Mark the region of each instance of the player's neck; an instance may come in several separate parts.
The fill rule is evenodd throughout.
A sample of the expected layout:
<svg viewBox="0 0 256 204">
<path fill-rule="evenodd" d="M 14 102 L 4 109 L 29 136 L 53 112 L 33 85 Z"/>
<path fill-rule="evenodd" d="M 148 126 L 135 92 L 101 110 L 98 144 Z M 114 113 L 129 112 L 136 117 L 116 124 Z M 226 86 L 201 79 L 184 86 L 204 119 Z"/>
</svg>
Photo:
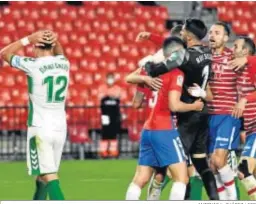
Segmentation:
<svg viewBox="0 0 256 204">
<path fill-rule="evenodd" d="M 52 52 L 50 51 L 43 51 L 39 53 L 38 56 L 38 57 L 42 57 L 53 56 Z"/>
<path fill-rule="evenodd" d="M 212 49 L 213 54 L 219 55 L 222 54 L 225 48 L 225 46 L 222 47 L 214 49 Z"/>
<path fill-rule="evenodd" d="M 192 47 L 198 45 L 202 45 L 202 42 L 197 40 L 190 40 L 192 41 L 188 41 L 187 44 L 188 47 Z"/>
</svg>

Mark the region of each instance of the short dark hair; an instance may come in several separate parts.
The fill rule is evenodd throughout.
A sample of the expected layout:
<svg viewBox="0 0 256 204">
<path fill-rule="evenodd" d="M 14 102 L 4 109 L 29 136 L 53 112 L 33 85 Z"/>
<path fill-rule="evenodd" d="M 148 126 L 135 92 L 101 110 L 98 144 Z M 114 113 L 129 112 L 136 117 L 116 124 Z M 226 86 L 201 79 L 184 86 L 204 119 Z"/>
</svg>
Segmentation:
<svg viewBox="0 0 256 204">
<path fill-rule="evenodd" d="M 229 37 L 231 32 L 229 27 L 227 23 L 220 21 L 217 22 L 213 24 L 216 25 L 218 25 L 223 27 L 224 29 L 224 30 Z"/>
<path fill-rule="evenodd" d="M 182 25 L 180 23 L 179 25 L 173 26 L 170 32 L 171 36 L 180 36 L 180 33 L 182 29 Z"/>
<path fill-rule="evenodd" d="M 188 18 L 190 19 L 185 20 L 184 26 L 187 31 L 191 32 L 194 36 L 200 40 L 201 40 L 206 36 L 207 32 L 207 28 L 203 21 L 199 19 L 192 18 Z"/>
<path fill-rule="evenodd" d="M 177 44 L 181 45 L 185 48 L 186 48 L 186 44 L 185 43 L 181 38 L 174 36 L 170 37 L 168 37 L 168 38 L 164 40 L 163 47 L 163 52 L 166 53 L 169 48 L 172 47 L 173 47 L 173 45 Z"/>
<path fill-rule="evenodd" d="M 52 47 L 52 44 L 47 43 L 43 43 L 42 42 L 43 46 L 39 46 L 37 47 L 43 50 L 48 50 L 52 49 L 53 45 Z"/>
<path fill-rule="evenodd" d="M 239 36 L 238 39 L 243 39 L 244 41 L 244 46 L 248 48 L 249 52 L 250 55 L 254 55 L 255 53 L 256 48 L 255 45 L 254 41 L 250 38 L 246 36 Z"/>
</svg>

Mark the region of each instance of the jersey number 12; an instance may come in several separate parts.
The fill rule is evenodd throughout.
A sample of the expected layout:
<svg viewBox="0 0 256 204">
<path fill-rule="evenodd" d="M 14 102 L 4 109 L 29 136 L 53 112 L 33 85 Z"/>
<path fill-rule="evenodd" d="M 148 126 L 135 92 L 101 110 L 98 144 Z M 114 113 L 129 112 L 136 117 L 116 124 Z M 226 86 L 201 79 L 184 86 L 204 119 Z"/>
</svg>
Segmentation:
<svg viewBox="0 0 256 204">
<path fill-rule="evenodd" d="M 60 102 L 64 101 L 65 97 L 64 95 L 63 97 L 63 93 L 66 89 L 67 85 L 67 81 L 68 81 L 66 76 L 59 76 L 57 77 L 49 76 L 44 79 L 43 84 L 46 84 L 47 86 L 47 102 Z M 58 88 L 54 88 L 57 86 L 58 86 Z"/>
</svg>

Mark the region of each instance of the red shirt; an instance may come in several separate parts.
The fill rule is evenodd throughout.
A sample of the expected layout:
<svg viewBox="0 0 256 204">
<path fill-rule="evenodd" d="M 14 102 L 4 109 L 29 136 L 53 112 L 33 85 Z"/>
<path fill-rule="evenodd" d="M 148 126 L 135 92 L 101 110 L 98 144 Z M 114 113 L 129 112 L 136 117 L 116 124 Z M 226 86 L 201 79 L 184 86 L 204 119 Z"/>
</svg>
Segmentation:
<svg viewBox="0 0 256 204">
<path fill-rule="evenodd" d="M 252 81 L 250 75 L 248 71 L 248 67 L 246 67 L 242 72 L 238 73 L 237 84 L 239 98 L 246 98 L 254 92 L 256 91 L 256 89 L 255 85 Z M 250 101 L 248 100 L 243 114 L 244 120 L 244 127 L 247 134 L 248 135 L 253 134 L 251 133 L 256 133 L 256 100 L 252 101 Z"/>
<path fill-rule="evenodd" d="M 151 33 L 149 39 L 151 41 L 157 46 L 160 48 L 162 47 L 164 40 L 165 39 L 161 36 L 154 34 Z"/>
<path fill-rule="evenodd" d="M 237 75 L 233 70 L 229 68 L 227 64 L 229 60 L 231 60 L 233 54 L 231 50 L 227 48 L 226 47 L 221 55 L 213 55 L 213 61 L 212 65 L 213 77 L 209 82 L 214 98 L 211 102 L 208 103 L 209 109 L 209 113 L 212 114 L 231 114 L 233 108 L 237 101 L 238 94 L 237 91 L 237 85 L 236 83 L 237 79 Z"/>
<path fill-rule="evenodd" d="M 183 82 L 184 80 L 184 76 L 183 72 L 178 69 L 177 69 L 172 70 L 172 71 L 160 76 L 160 77 L 163 81 L 163 85 L 161 89 L 157 92 L 155 91 L 151 91 L 151 97 L 148 101 L 148 105 L 150 110 L 149 116 L 144 125 L 144 129 L 151 130 L 168 130 L 176 128 L 175 121 L 171 119 L 172 114 L 169 108 L 168 99 L 169 92 L 173 90 L 182 91 Z M 144 90 L 145 95 L 149 96 L 149 91 Z M 149 87 L 145 89 L 149 90 Z"/>
</svg>

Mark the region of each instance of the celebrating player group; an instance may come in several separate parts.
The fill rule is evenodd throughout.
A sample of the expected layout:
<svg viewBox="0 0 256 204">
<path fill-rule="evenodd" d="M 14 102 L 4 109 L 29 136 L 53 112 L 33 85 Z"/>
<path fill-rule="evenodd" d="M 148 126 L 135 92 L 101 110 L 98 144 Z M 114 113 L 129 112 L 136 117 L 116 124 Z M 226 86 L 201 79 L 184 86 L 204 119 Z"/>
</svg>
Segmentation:
<svg viewBox="0 0 256 204">
<path fill-rule="evenodd" d="M 254 56 L 255 48 L 254 41 L 247 37 L 238 37 L 233 43 L 232 50 L 226 47 L 230 33 L 229 27 L 224 22 L 215 22 L 208 31 L 203 21 L 196 19 L 187 19 L 183 25 L 177 25 L 171 30 L 170 37 L 165 39 L 152 33 L 144 32 L 138 34 L 136 41 L 142 41 L 149 40 L 155 43 L 160 49 L 153 55 L 146 56 L 138 62 L 139 68 L 125 77 L 128 83 L 137 84 L 137 89 L 133 101 L 134 107 L 139 108 L 146 102 L 148 116 L 141 133 L 140 150 L 138 163 L 134 177 L 126 192 L 126 200 L 139 200 L 142 188 L 149 182 L 147 200 L 159 200 L 161 193 L 169 179 L 174 180 L 169 196 L 169 200 L 182 200 L 186 199 L 195 200 L 201 199 L 203 185 L 210 200 L 239 200 L 239 190 L 236 183 L 240 180 L 252 200 L 256 200 L 256 181 L 254 176 L 256 161 L 256 60 Z M 244 146 L 240 159 L 236 158 L 235 152 L 241 144 L 240 135 L 241 131 L 245 131 L 246 137 Z M 208 43 L 201 41 L 208 34 Z"/>
</svg>

